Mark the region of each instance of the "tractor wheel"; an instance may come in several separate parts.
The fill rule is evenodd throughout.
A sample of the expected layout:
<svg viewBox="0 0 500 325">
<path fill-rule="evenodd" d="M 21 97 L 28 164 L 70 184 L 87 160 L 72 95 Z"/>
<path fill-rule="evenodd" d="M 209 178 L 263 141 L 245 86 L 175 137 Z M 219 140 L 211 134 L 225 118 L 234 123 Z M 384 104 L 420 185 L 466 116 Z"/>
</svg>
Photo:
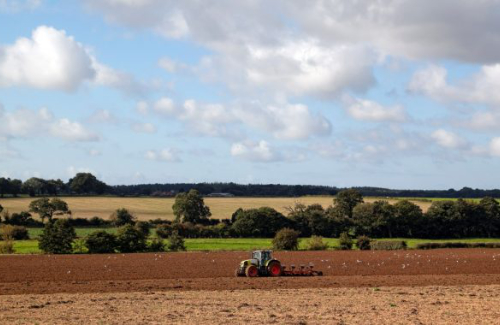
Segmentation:
<svg viewBox="0 0 500 325">
<path fill-rule="evenodd" d="M 258 275 L 258 270 L 256 266 L 254 265 L 248 265 L 245 271 L 245 275 L 248 277 L 257 277 Z"/>
<path fill-rule="evenodd" d="M 269 276 L 276 277 L 281 276 L 282 274 L 282 267 L 280 263 L 276 261 L 272 261 L 268 266 L 267 269 Z"/>
</svg>

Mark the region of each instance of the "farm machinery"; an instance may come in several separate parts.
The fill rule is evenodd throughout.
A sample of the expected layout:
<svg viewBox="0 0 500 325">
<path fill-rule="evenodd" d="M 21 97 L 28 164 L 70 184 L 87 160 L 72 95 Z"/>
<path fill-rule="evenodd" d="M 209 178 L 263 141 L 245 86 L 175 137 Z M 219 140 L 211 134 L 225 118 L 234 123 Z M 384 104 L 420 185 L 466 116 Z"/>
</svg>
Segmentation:
<svg viewBox="0 0 500 325">
<path fill-rule="evenodd" d="M 236 270 L 236 276 L 241 277 L 248 277 L 269 276 L 273 277 L 284 276 L 321 276 L 324 274 L 320 271 L 313 270 L 313 265 L 309 264 L 308 266 L 302 265 L 298 267 L 291 265 L 289 269 L 278 260 L 272 257 L 272 251 L 268 250 L 257 250 L 252 252 L 251 259 L 241 261 L 239 266 Z"/>
</svg>

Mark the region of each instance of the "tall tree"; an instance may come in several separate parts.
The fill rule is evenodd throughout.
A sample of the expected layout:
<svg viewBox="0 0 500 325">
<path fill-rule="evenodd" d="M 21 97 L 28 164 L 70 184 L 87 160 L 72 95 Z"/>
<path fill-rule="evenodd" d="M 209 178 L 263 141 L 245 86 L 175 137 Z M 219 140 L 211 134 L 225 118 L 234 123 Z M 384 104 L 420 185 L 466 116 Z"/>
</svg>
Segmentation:
<svg viewBox="0 0 500 325">
<path fill-rule="evenodd" d="M 66 202 L 58 198 L 54 198 L 50 200 L 47 198 L 41 198 L 31 202 L 29 206 L 29 211 L 38 214 L 43 223 L 46 217 L 50 222 L 54 215 L 60 215 L 71 214 L 71 213 Z"/>
<path fill-rule="evenodd" d="M 95 176 L 90 173 L 77 173 L 74 178 L 70 179 L 68 183 L 70 190 L 79 194 L 101 194 L 105 192 L 107 185 L 103 182 L 98 180 Z"/>
<path fill-rule="evenodd" d="M 210 209 L 204 204 L 204 200 L 197 190 L 192 189 L 187 193 L 180 193 L 176 195 L 175 201 L 172 207 L 175 216 L 177 221 L 196 223 L 202 223 L 203 221 L 208 219 L 211 215 Z"/>
<path fill-rule="evenodd" d="M 353 218 L 353 210 L 356 205 L 363 202 L 363 198 L 359 191 L 355 189 L 348 189 L 339 192 L 336 196 L 334 200 L 335 207 L 342 213 L 349 218 Z"/>
</svg>

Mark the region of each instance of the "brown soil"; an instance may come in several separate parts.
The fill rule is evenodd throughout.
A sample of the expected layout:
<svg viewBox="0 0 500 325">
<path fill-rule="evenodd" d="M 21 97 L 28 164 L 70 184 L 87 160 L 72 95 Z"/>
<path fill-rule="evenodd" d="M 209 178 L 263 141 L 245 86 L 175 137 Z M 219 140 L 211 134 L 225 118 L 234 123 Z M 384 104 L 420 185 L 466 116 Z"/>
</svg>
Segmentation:
<svg viewBox="0 0 500 325">
<path fill-rule="evenodd" d="M 285 264 L 295 263 L 296 265 L 314 263 L 316 269 L 323 271 L 325 276 L 320 277 L 268 278 L 247 279 L 234 277 L 234 271 L 240 260 L 248 258 L 248 252 L 214 252 L 143 254 L 63 255 L 0 256 L 0 295 L 51 293 L 133 292 L 175 290 L 179 291 L 194 290 L 282 289 L 380 286 L 481 285 L 500 284 L 500 249 L 448 249 L 426 251 L 334 251 L 312 252 L 279 252 L 274 255 Z"/>
</svg>

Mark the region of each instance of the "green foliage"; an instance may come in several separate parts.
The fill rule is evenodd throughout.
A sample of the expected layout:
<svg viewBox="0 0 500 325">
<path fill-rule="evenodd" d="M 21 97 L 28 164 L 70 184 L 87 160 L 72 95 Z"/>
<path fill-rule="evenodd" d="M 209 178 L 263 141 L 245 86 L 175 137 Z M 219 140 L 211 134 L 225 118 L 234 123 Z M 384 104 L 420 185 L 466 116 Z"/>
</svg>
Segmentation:
<svg viewBox="0 0 500 325">
<path fill-rule="evenodd" d="M 171 224 L 161 224 L 156 227 L 156 235 L 160 238 L 166 239 L 167 238 L 172 234 L 173 230 L 173 228 Z"/>
<path fill-rule="evenodd" d="M 72 252 L 72 244 L 76 237 L 75 229 L 71 226 L 68 220 L 60 219 L 54 222 L 48 222 L 45 227 L 39 239 L 39 247 L 42 251 L 46 253 L 57 254 L 68 254 Z"/>
<path fill-rule="evenodd" d="M 285 228 L 278 231 L 275 236 L 272 242 L 273 246 L 273 249 L 278 250 L 298 250 L 298 242 L 299 232 L 289 228 Z"/>
<path fill-rule="evenodd" d="M 334 200 L 335 207 L 345 216 L 349 218 L 353 218 L 353 210 L 356 205 L 363 202 L 363 198 L 359 191 L 352 189 L 349 189 L 338 192 Z"/>
<path fill-rule="evenodd" d="M 407 244 L 406 241 L 389 241 L 377 240 L 372 242 L 371 243 L 371 249 L 376 250 L 403 250 L 407 248 Z"/>
<path fill-rule="evenodd" d="M 73 246 L 73 251 L 78 254 L 82 254 L 87 252 L 88 251 L 86 248 L 85 243 L 85 239 L 79 238 L 78 238 L 74 241 Z"/>
<path fill-rule="evenodd" d="M 117 240 L 116 236 L 112 234 L 102 230 L 96 231 L 87 236 L 85 240 L 85 246 L 90 254 L 95 253 L 99 254 L 104 253 L 113 253 L 117 247 Z"/>
<path fill-rule="evenodd" d="M 6 215 L 4 219 L 4 223 L 7 224 L 21 226 L 30 226 L 39 225 L 40 223 L 32 218 L 32 216 L 29 212 L 23 211 L 18 213 L 14 213 L 11 215 Z"/>
<path fill-rule="evenodd" d="M 208 219 L 211 215 L 210 209 L 204 204 L 204 200 L 197 190 L 192 189 L 187 193 L 180 193 L 176 195 L 175 201 L 172 207 L 177 222 L 190 222 L 195 224 L 198 223 L 202 223 Z"/>
<path fill-rule="evenodd" d="M 164 252 L 166 248 L 166 244 L 165 243 L 162 239 L 156 238 L 155 238 L 149 243 L 148 247 L 148 251 L 153 252 Z"/>
<path fill-rule="evenodd" d="M 0 203 L 0 214 L 3 210 L 4 209 L 2 205 Z M 0 220 L 1 222 L 1 218 Z"/>
<path fill-rule="evenodd" d="M 289 208 L 288 218 L 293 222 L 294 228 L 300 232 L 302 236 L 307 237 L 312 235 L 323 236 L 331 236 L 334 231 L 332 220 L 327 216 L 326 212 L 322 206 L 318 204 L 314 204 L 307 206 L 297 202 L 293 208 Z"/>
<path fill-rule="evenodd" d="M 184 238 L 183 237 L 179 235 L 177 231 L 174 231 L 168 238 L 168 249 L 171 251 L 180 251 L 178 250 L 184 251 L 186 250 Z"/>
<path fill-rule="evenodd" d="M 143 233 L 146 238 L 150 235 L 150 226 L 149 222 L 141 221 L 140 221 L 135 224 L 135 226 L 136 228 Z"/>
<path fill-rule="evenodd" d="M 14 226 L 5 224 L 1 226 L 0 239 L 3 240 L 29 240 L 29 234 L 27 228 L 23 226 Z"/>
<path fill-rule="evenodd" d="M 365 236 L 359 236 L 356 241 L 356 246 L 357 246 L 359 250 L 370 250 L 371 248 L 371 240 L 369 237 Z"/>
<path fill-rule="evenodd" d="M 309 250 L 324 250 L 328 249 L 328 244 L 325 242 L 324 242 L 322 237 L 313 235 L 307 242 L 306 249 Z"/>
<path fill-rule="evenodd" d="M 260 207 L 262 208 L 254 209 L 242 210 L 236 215 L 236 220 L 231 227 L 232 232 L 237 236 L 244 237 L 265 237 L 270 238 L 274 236 L 278 230 L 287 227 L 291 227 L 291 221 L 276 210 L 268 207 Z"/>
<path fill-rule="evenodd" d="M 107 190 L 107 185 L 103 182 L 98 180 L 95 176 L 90 173 L 77 173 L 74 178 L 70 179 L 68 182 L 70 190 L 76 193 L 81 194 L 102 194 Z"/>
<path fill-rule="evenodd" d="M 339 246 L 341 250 L 351 250 L 353 245 L 353 241 L 352 239 L 347 232 L 344 232 L 340 234 L 339 241 Z"/>
<path fill-rule="evenodd" d="M 140 252 L 145 251 L 147 247 L 146 242 L 146 238 L 143 233 L 132 225 L 131 224 L 127 224 L 118 229 L 117 236 L 117 248 L 119 252 L 125 253 Z"/>
<path fill-rule="evenodd" d="M 47 198 L 41 198 L 31 202 L 29 206 L 29 211 L 38 214 L 43 222 L 47 218 L 50 222 L 54 215 L 60 215 L 71 214 L 71 213 L 66 202 L 58 198 L 54 198 L 50 200 Z"/>
<path fill-rule="evenodd" d="M 120 208 L 122 209 L 118 209 L 110 216 L 110 220 L 113 225 L 118 227 L 130 224 L 130 225 L 134 225 L 136 222 L 137 218 L 125 208 Z"/>
<path fill-rule="evenodd" d="M 417 244 L 416 249 L 433 249 L 454 248 L 500 248 L 500 243 L 477 243 L 455 242 L 449 242 L 437 243 L 433 242 L 435 243 L 425 243 Z"/>
</svg>

